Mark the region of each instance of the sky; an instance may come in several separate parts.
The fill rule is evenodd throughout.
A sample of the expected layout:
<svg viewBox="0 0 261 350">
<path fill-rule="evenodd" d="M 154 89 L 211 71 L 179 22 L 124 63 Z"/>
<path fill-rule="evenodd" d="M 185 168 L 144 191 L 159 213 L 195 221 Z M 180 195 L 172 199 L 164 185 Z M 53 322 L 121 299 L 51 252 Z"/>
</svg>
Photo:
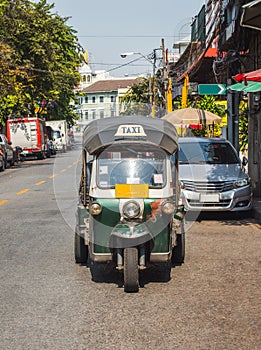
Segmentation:
<svg viewBox="0 0 261 350">
<path fill-rule="evenodd" d="M 152 73 L 153 64 L 151 64 L 142 57 L 149 55 L 156 49 L 157 58 L 161 56 L 161 51 L 162 37 L 164 40 L 164 46 L 169 52 L 173 52 L 173 43 L 189 35 L 190 33 L 190 24 L 192 20 L 198 13 L 205 0 L 166 0 L 162 1 L 142 0 L 136 0 L 124 1 L 120 0 L 106 1 L 70 0 L 48 0 L 48 3 L 54 3 L 54 12 L 63 17 L 69 17 L 66 24 L 73 27 L 77 32 L 78 39 L 83 49 L 88 51 L 89 55 L 89 64 L 93 70 L 105 70 L 109 72 L 111 76 L 119 77 Z M 132 52 L 139 53 L 125 58 L 121 58 L 120 54 L 125 52 Z M 128 62 L 135 60 L 132 64 Z"/>
</svg>

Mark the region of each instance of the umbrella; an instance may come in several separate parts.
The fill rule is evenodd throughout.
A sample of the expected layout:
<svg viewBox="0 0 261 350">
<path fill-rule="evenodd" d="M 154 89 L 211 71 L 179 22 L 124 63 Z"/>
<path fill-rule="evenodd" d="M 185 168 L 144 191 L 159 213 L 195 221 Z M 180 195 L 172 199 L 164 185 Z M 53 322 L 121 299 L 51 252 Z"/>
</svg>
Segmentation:
<svg viewBox="0 0 261 350">
<path fill-rule="evenodd" d="M 173 124 L 197 124 L 212 125 L 213 123 L 220 124 L 222 119 L 222 118 L 217 115 L 212 113 L 212 112 L 206 110 L 193 108 L 184 108 L 182 109 L 178 109 L 166 115 L 162 118 L 172 123 Z"/>
<path fill-rule="evenodd" d="M 260 69 L 246 73 L 242 73 L 238 74 L 237 75 L 233 77 L 237 82 L 250 81 L 261 82 L 261 69 Z"/>
<path fill-rule="evenodd" d="M 227 89 L 233 90 L 236 91 L 252 92 L 256 92 L 261 91 L 261 82 L 249 81 L 248 81 L 246 85 L 244 82 L 240 83 L 237 83 L 233 85 L 227 87 Z"/>
<path fill-rule="evenodd" d="M 242 14 L 240 23 L 242 26 L 254 29 L 261 30 L 261 0 L 256 0 L 242 6 L 243 12 Z"/>
</svg>

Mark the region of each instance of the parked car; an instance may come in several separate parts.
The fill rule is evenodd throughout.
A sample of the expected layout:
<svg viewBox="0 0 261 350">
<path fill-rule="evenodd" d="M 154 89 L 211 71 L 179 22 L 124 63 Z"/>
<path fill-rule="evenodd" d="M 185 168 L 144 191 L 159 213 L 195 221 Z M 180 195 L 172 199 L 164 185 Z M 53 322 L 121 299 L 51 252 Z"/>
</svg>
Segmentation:
<svg viewBox="0 0 261 350">
<path fill-rule="evenodd" d="M 245 158 L 242 163 L 235 149 L 230 142 L 224 139 L 214 138 L 183 137 L 179 139 L 180 152 L 179 153 L 179 177 L 181 189 L 181 198 L 186 210 L 195 211 L 244 211 L 252 209 L 252 192 L 250 183 L 250 179 L 244 168 L 247 162 Z"/>
<path fill-rule="evenodd" d="M 5 169 L 5 157 L 3 149 L 1 145 L 0 146 L 0 171 L 4 171 Z"/>
<path fill-rule="evenodd" d="M 0 144 L 2 147 L 5 157 L 5 168 L 8 162 L 10 165 L 14 165 L 15 160 L 14 157 L 14 152 L 12 146 L 11 147 L 12 142 L 8 142 L 7 138 L 4 134 L 0 134 Z"/>
</svg>

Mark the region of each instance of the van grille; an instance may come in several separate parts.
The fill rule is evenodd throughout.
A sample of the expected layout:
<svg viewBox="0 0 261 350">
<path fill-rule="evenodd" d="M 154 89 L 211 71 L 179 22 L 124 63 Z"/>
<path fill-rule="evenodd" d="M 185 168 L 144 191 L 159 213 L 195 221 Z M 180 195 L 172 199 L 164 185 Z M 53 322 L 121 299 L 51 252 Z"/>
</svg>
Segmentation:
<svg viewBox="0 0 261 350">
<path fill-rule="evenodd" d="M 210 193 L 223 192 L 228 191 L 233 189 L 233 181 L 212 182 L 203 182 L 189 181 L 185 180 L 187 181 L 182 181 L 184 185 L 186 190 L 202 193 Z"/>
</svg>

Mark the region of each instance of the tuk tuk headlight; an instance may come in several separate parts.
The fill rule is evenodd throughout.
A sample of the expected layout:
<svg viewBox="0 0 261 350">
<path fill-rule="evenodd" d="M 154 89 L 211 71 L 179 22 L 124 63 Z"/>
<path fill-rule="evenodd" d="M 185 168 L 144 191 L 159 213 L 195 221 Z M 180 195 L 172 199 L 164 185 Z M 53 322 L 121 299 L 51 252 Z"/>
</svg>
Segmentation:
<svg viewBox="0 0 261 350">
<path fill-rule="evenodd" d="M 234 185 L 236 188 L 246 186 L 249 184 L 249 179 L 245 178 L 241 178 L 243 179 L 237 179 L 239 180 L 235 181 Z"/>
<path fill-rule="evenodd" d="M 90 209 L 89 209 L 91 214 L 94 215 L 98 215 L 100 214 L 102 210 L 102 206 L 97 202 L 93 202 L 90 207 Z"/>
<path fill-rule="evenodd" d="M 127 201 L 123 206 L 123 212 L 124 216 L 131 219 L 134 218 L 139 217 L 140 213 L 140 204 L 135 201 Z"/>
<path fill-rule="evenodd" d="M 174 213 L 175 208 L 175 204 L 173 202 L 169 201 L 164 201 L 161 205 L 161 209 L 164 214 L 171 215 Z"/>
</svg>

